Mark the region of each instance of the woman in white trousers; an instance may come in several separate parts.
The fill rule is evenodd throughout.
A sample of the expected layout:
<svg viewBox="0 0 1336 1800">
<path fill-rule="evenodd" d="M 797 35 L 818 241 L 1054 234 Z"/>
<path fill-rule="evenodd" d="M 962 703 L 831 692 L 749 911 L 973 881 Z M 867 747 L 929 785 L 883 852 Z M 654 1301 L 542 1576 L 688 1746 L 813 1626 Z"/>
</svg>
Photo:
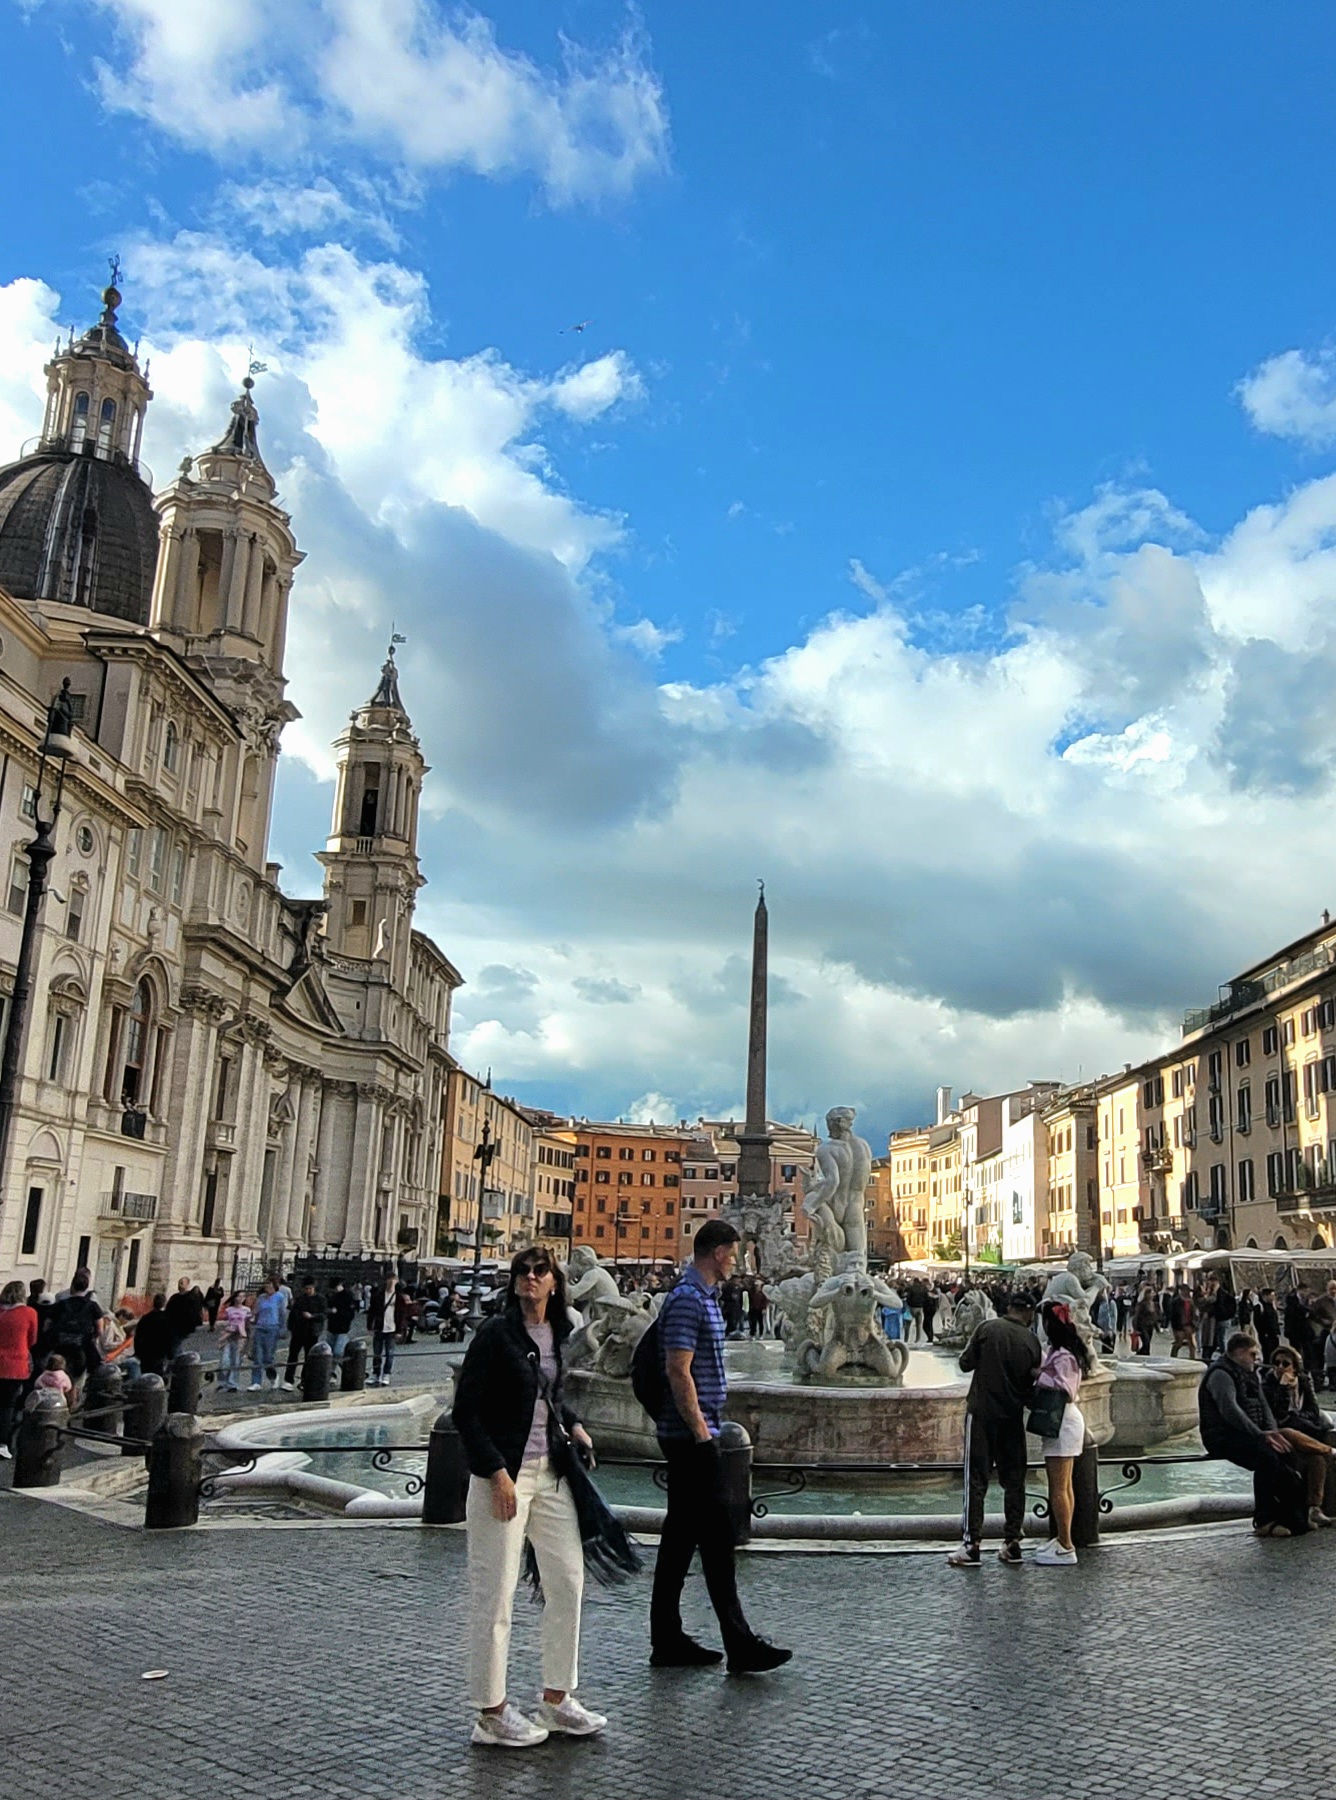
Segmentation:
<svg viewBox="0 0 1336 1800">
<path fill-rule="evenodd" d="M 466 1511 L 470 1601 L 470 1697 L 478 1712 L 471 1739 L 477 1745 L 515 1749 L 532 1747 L 553 1734 L 588 1737 L 603 1730 L 607 1719 L 586 1709 L 575 1697 L 584 1570 L 579 1524 L 567 1483 L 560 1479 L 550 1455 L 553 1420 L 591 1453 L 590 1439 L 561 1399 L 561 1356 L 571 1325 L 562 1273 L 545 1251 L 531 1248 L 514 1257 L 504 1307 L 479 1328 L 464 1358 L 453 1410 L 471 1473 Z M 528 1717 L 506 1697 L 512 1611 L 526 1537 L 533 1547 L 543 1588 L 542 1689 L 535 1711 Z"/>
</svg>

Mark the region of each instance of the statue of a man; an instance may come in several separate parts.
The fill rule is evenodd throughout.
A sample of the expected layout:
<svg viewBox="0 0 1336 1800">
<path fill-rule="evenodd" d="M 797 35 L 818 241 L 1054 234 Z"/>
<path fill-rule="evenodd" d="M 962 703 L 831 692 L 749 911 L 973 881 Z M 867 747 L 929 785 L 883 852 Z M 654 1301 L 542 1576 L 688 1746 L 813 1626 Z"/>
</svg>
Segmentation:
<svg viewBox="0 0 1336 1800">
<path fill-rule="evenodd" d="M 1065 1270 L 1055 1274 L 1049 1279 L 1041 1303 L 1060 1302 L 1069 1306 L 1073 1323 L 1098 1363 L 1099 1337 L 1093 1321 L 1094 1308 L 1109 1284 L 1104 1276 L 1096 1270 L 1093 1258 L 1084 1251 L 1076 1250 L 1069 1256 Z"/>
<path fill-rule="evenodd" d="M 867 1266 L 867 1237 L 864 1196 L 871 1170 L 872 1152 L 867 1142 L 853 1133 L 854 1108 L 834 1107 L 826 1115 L 829 1139 L 818 1147 L 814 1177 L 804 1197 L 803 1210 L 815 1225 L 818 1249 L 826 1251 L 832 1267 Z"/>
<path fill-rule="evenodd" d="M 621 1306 L 621 1296 L 615 1279 L 602 1263 L 593 1249 L 586 1245 L 575 1245 L 565 1269 L 569 1305 L 581 1314 L 586 1324 L 593 1322 L 607 1305 Z"/>
</svg>

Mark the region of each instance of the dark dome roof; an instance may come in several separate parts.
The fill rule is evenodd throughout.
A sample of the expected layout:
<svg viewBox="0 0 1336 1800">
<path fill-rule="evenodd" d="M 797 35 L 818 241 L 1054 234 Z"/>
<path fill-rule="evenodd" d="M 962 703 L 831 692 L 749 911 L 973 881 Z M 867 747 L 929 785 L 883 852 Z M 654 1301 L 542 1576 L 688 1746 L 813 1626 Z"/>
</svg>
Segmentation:
<svg viewBox="0 0 1336 1800">
<path fill-rule="evenodd" d="M 147 625 L 158 552 L 158 521 L 148 486 L 128 463 L 83 452 L 53 450 L 38 452 L 0 470 L 0 583 L 18 597 L 81 604 L 93 611 Z"/>
</svg>

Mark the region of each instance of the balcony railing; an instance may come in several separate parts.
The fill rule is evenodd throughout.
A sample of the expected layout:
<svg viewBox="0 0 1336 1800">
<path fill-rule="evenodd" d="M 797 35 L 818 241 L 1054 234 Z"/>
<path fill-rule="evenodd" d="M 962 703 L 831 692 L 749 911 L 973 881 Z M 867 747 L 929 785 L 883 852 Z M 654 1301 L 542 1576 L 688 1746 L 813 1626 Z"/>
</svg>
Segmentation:
<svg viewBox="0 0 1336 1800">
<path fill-rule="evenodd" d="M 144 1140 L 148 1116 L 146 1112 L 134 1107 L 126 1107 L 122 1113 L 120 1131 L 123 1136 L 138 1140 Z"/>
<path fill-rule="evenodd" d="M 1189 1035 L 1267 997 L 1318 970 L 1331 965 L 1332 955 L 1325 946 L 1279 965 L 1257 981 L 1237 981 L 1221 987 L 1219 1000 L 1211 1007 L 1190 1010 L 1184 1015 L 1183 1036 Z"/>
<path fill-rule="evenodd" d="M 99 1215 L 103 1218 L 144 1223 L 152 1222 L 155 1218 L 159 1198 L 155 1195 L 124 1191 L 120 1192 L 104 1192 L 100 1199 Z"/>
</svg>

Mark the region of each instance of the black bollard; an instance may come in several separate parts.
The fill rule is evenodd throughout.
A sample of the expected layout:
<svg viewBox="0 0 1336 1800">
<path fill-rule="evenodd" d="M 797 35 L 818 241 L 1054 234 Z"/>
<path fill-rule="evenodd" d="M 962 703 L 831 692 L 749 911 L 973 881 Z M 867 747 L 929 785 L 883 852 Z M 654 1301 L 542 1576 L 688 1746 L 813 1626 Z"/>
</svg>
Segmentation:
<svg viewBox="0 0 1336 1800">
<path fill-rule="evenodd" d="M 134 1378 L 125 1389 L 126 1405 L 124 1420 L 125 1440 L 121 1455 L 147 1457 L 148 1452 L 143 1446 L 150 1444 L 164 1424 L 168 1415 L 168 1399 L 165 1385 L 161 1376 L 146 1373 Z"/>
<path fill-rule="evenodd" d="M 429 1441 L 422 1519 L 425 1525 L 459 1524 L 464 1521 L 469 1474 L 461 1439 L 449 1412 L 442 1412 L 434 1422 Z"/>
<path fill-rule="evenodd" d="M 28 1397 L 21 1417 L 16 1440 L 12 1487 L 17 1488 L 41 1488 L 59 1485 L 61 1472 L 62 1432 L 68 1421 L 68 1409 L 62 1394 L 58 1390 L 36 1389 Z"/>
<path fill-rule="evenodd" d="M 1098 1447 L 1089 1442 L 1073 1463 L 1072 1478 L 1074 1505 L 1072 1532 L 1072 1543 L 1078 1550 L 1098 1545 L 1100 1540 L 1099 1521 L 1099 1486 Z"/>
<path fill-rule="evenodd" d="M 169 1414 L 199 1414 L 203 1384 L 203 1371 L 199 1355 L 191 1350 L 178 1353 L 169 1366 L 168 1405 Z"/>
<path fill-rule="evenodd" d="M 91 1430 L 115 1437 L 121 1433 L 125 1404 L 123 1372 L 116 1363 L 103 1363 L 90 1373 L 85 1385 L 81 1407 L 82 1421 Z"/>
<path fill-rule="evenodd" d="M 718 1438 L 721 1467 L 721 1483 L 725 1505 L 732 1525 L 735 1547 L 748 1544 L 751 1534 L 751 1479 L 752 1447 L 748 1434 L 742 1426 L 734 1422 L 725 1422 L 722 1426 Z"/>
<path fill-rule="evenodd" d="M 319 1342 L 306 1348 L 302 1371 L 302 1398 L 304 1402 L 328 1402 L 332 1375 L 333 1356 L 331 1347 L 326 1342 Z"/>
<path fill-rule="evenodd" d="M 364 1391 L 366 1382 L 366 1345 L 364 1340 L 351 1338 L 345 1347 L 341 1364 L 341 1392 Z"/>
<path fill-rule="evenodd" d="M 205 1427 L 193 1414 L 171 1413 L 153 1440 L 148 1461 L 148 1485 L 145 1524 L 147 1529 L 168 1529 L 192 1526 L 197 1522 Z"/>
</svg>

